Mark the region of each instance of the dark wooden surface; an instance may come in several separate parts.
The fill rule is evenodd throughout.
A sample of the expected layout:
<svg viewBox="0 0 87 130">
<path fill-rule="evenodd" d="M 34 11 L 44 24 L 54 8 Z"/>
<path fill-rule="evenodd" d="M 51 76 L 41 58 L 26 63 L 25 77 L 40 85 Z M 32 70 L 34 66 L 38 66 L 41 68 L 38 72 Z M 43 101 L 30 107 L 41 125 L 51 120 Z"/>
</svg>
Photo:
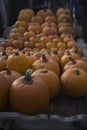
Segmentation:
<svg viewBox="0 0 87 130">
<path fill-rule="evenodd" d="M 59 95 L 55 99 L 50 102 L 47 112 L 49 116 L 52 115 L 56 114 L 57 115 L 68 117 L 77 115 L 78 114 L 85 114 L 86 116 L 87 112 L 87 96 L 81 97 L 83 98 L 76 99 L 72 99 L 68 97 L 61 91 Z"/>
</svg>

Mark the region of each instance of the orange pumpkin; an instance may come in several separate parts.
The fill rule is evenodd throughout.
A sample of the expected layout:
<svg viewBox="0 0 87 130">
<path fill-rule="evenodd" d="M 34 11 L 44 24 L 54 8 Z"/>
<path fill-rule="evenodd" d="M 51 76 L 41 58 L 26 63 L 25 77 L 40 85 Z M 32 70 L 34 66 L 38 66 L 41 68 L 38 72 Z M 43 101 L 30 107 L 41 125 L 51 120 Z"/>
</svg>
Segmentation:
<svg viewBox="0 0 87 130">
<path fill-rule="evenodd" d="M 60 75 L 60 68 L 58 63 L 52 59 L 51 58 L 47 58 L 45 54 L 42 54 L 41 58 L 36 61 L 33 63 L 32 68 L 34 71 L 41 68 L 46 69 L 48 69 L 54 72 L 58 75 Z"/>
<path fill-rule="evenodd" d="M 19 54 L 17 51 L 15 54 L 9 55 L 6 63 L 9 68 L 14 71 L 16 71 L 22 74 L 24 74 L 26 71 L 30 66 L 27 58 L 24 54 Z"/>
<path fill-rule="evenodd" d="M 66 51 L 66 53 L 61 57 L 60 62 L 60 66 L 63 70 L 63 68 L 66 64 L 67 63 L 71 60 L 70 59 L 69 57 L 72 57 L 74 59 L 80 59 L 81 58 L 78 54 L 74 53 L 70 53 L 70 51 Z"/>
<path fill-rule="evenodd" d="M 87 63 L 84 61 L 80 59 L 78 59 L 76 60 L 71 57 L 70 56 L 70 60 L 64 67 L 64 71 L 68 70 L 66 69 L 74 68 L 78 68 L 83 69 L 86 73 L 87 71 Z"/>
<path fill-rule="evenodd" d="M 50 99 L 51 99 L 57 96 L 59 92 L 60 88 L 60 82 L 59 78 L 53 71 L 46 69 L 39 69 L 35 71 L 34 71 L 32 75 L 38 76 L 42 77 L 45 81 L 48 87 L 50 95 Z"/>
<path fill-rule="evenodd" d="M 5 68 L 7 69 L 0 72 L 0 73 L 7 78 L 8 81 L 10 85 L 11 85 L 13 81 L 22 76 L 21 75 L 21 74 L 15 71 L 11 71 L 8 67 Z"/>
<path fill-rule="evenodd" d="M 33 77 L 32 72 L 31 70 L 27 70 L 26 74 L 20 78 L 14 81 L 12 85 L 11 84 L 10 95 L 10 102 L 12 110 L 18 112 L 23 113 L 28 115 L 32 115 L 39 114 L 45 112 L 48 106 L 49 102 L 49 92 L 48 88 L 46 84 L 42 78 L 38 76 L 34 76 Z"/>
<path fill-rule="evenodd" d="M 41 17 L 44 23 L 46 17 L 50 15 L 53 15 L 53 13 L 51 9 L 43 9 L 39 10 L 36 14 L 36 15 Z"/>
<path fill-rule="evenodd" d="M 0 73 L 0 111 L 5 111 L 6 110 L 8 106 L 9 92 L 10 86 L 8 81 L 7 78 Z"/>
<path fill-rule="evenodd" d="M 87 74 L 84 70 L 77 68 L 72 68 L 67 70 L 62 74 L 60 79 L 61 79 L 62 88 L 65 94 L 70 97 L 75 98 L 79 98 L 87 94 Z"/>
</svg>

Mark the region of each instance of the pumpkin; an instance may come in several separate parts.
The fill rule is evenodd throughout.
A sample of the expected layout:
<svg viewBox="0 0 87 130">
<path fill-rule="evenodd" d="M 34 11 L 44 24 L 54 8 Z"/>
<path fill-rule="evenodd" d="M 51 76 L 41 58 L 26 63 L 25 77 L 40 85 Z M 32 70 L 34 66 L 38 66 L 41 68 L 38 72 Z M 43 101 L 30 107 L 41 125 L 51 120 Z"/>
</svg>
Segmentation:
<svg viewBox="0 0 87 130">
<path fill-rule="evenodd" d="M 57 28 L 57 27 L 56 23 L 52 22 L 45 22 L 41 25 L 41 29 L 43 29 L 45 27 L 49 26 Z"/>
<path fill-rule="evenodd" d="M 67 48 L 71 49 L 72 48 L 77 46 L 77 42 L 74 40 L 72 40 L 67 43 Z"/>
<path fill-rule="evenodd" d="M 33 42 L 29 41 L 25 41 L 24 44 L 24 48 L 27 48 L 25 47 L 33 49 L 35 45 L 34 44 Z"/>
<path fill-rule="evenodd" d="M 14 27 L 12 28 L 10 34 L 12 32 L 17 33 L 17 32 L 23 35 L 25 31 L 25 28 L 23 27 Z"/>
<path fill-rule="evenodd" d="M 30 17 L 31 16 L 26 13 L 22 14 L 24 13 L 20 13 L 18 16 L 18 20 L 21 20 L 22 22 L 22 20 L 28 23 L 29 23 L 31 19 Z"/>
<path fill-rule="evenodd" d="M 16 21 L 14 26 L 18 28 L 21 27 L 23 27 L 26 31 L 28 24 L 28 23 L 23 20 L 18 20 Z"/>
<path fill-rule="evenodd" d="M 8 81 L 10 85 L 11 85 L 13 81 L 22 76 L 21 75 L 21 74 L 15 71 L 11 71 L 7 66 L 5 69 L 6 70 L 1 71 L 0 73 L 7 78 Z"/>
<path fill-rule="evenodd" d="M 67 26 L 63 25 L 64 26 L 60 26 L 58 29 L 59 34 L 61 35 L 63 33 L 68 33 L 72 35 L 73 35 L 73 30 L 71 26 Z"/>
<path fill-rule="evenodd" d="M 9 68 L 14 71 L 16 71 L 22 74 L 24 74 L 26 71 L 30 66 L 27 58 L 24 54 L 20 54 L 17 52 L 14 53 L 16 54 L 9 55 L 7 60 L 6 63 Z"/>
<path fill-rule="evenodd" d="M 8 105 L 9 91 L 10 86 L 8 81 L 7 78 L 0 73 L 0 111 L 5 111 L 7 109 Z"/>
<path fill-rule="evenodd" d="M 71 57 L 70 58 L 69 56 L 70 60 L 64 67 L 64 71 L 65 71 L 70 68 L 78 68 L 83 69 L 86 73 L 87 71 L 87 63 L 84 61 L 80 59 L 78 59 L 76 60 Z"/>
<path fill-rule="evenodd" d="M 18 39 L 20 36 L 21 38 L 21 33 L 17 32 L 12 32 L 9 34 L 9 38 L 13 40 L 11 41 Z"/>
<path fill-rule="evenodd" d="M 66 14 L 71 15 L 71 13 L 70 9 L 61 7 L 62 8 L 58 8 L 56 12 L 56 16 L 57 18 L 62 14 Z"/>
<path fill-rule="evenodd" d="M 32 75 L 38 76 L 42 77 L 45 81 L 48 87 L 50 95 L 50 99 L 51 99 L 57 96 L 59 92 L 60 88 L 60 82 L 59 78 L 53 71 L 46 69 L 39 69 L 35 71 L 34 71 Z"/>
<path fill-rule="evenodd" d="M 43 22 L 41 17 L 36 15 L 31 18 L 31 22 L 35 23 L 33 22 L 38 23 L 41 25 Z"/>
<path fill-rule="evenodd" d="M 8 46 L 11 46 L 12 42 L 12 40 L 11 39 L 7 39 L 1 43 L 1 48 L 2 46 L 5 50 Z"/>
<path fill-rule="evenodd" d="M 48 106 L 49 102 L 49 91 L 47 86 L 45 82 L 41 77 L 37 76 L 33 76 L 32 74 L 32 70 L 27 70 L 26 74 L 13 82 L 11 86 L 10 93 L 10 104 L 13 111 L 19 112 L 24 114 L 31 115 L 39 114 L 45 112 Z"/>
<path fill-rule="evenodd" d="M 12 47 L 16 49 L 17 49 L 21 46 L 23 46 L 23 40 L 19 39 L 14 40 L 12 42 Z"/>
<path fill-rule="evenodd" d="M 53 13 L 51 9 L 42 9 L 38 11 L 37 10 L 36 16 L 40 16 L 41 17 L 43 22 L 44 22 L 46 17 L 50 15 L 53 15 Z"/>
<path fill-rule="evenodd" d="M 67 63 L 71 60 L 70 59 L 69 57 L 72 57 L 74 59 L 80 59 L 81 58 L 78 54 L 74 53 L 70 53 L 70 51 L 66 51 L 66 53 L 61 57 L 60 62 L 60 66 L 63 70 L 63 68 L 66 64 Z"/>
<path fill-rule="evenodd" d="M 62 42 L 58 42 L 57 45 L 57 49 L 60 50 L 58 49 L 62 48 L 66 49 L 66 45 L 67 47 L 66 43 L 65 43 L 61 41 Z"/>
<path fill-rule="evenodd" d="M 47 58 L 45 54 L 42 54 L 41 58 L 36 61 L 33 63 L 32 68 L 34 71 L 41 68 L 46 69 L 48 69 L 54 72 L 58 75 L 60 75 L 60 68 L 58 63 L 52 59 L 51 58 Z"/>
<path fill-rule="evenodd" d="M 87 62 L 87 57 L 85 56 L 84 56 L 80 59 L 82 60 L 86 62 Z"/>
<path fill-rule="evenodd" d="M 52 35 L 56 35 L 57 33 L 57 29 L 54 27 L 50 25 L 49 26 L 45 26 L 42 30 L 42 34 L 43 33 L 47 36 Z"/>
<path fill-rule="evenodd" d="M 26 33 L 25 31 L 23 35 L 25 39 L 29 40 L 30 38 L 35 36 L 35 33 L 32 31 L 27 32 L 29 31 L 26 31 Z"/>
<path fill-rule="evenodd" d="M 56 24 L 57 23 L 56 18 L 54 15 L 50 15 L 45 18 L 45 22 L 49 22 L 47 23 L 52 22 Z"/>
<path fill-rule="evenodd" d="M 28 14 L 30 17 L 31 19 L 35 14 L 33 10 L 28 8 L 23 8 L 25 9 L 21 9 L 19 13 L 19 15 L 22 14 Z"/>
<path fill-rule="evenodd" d="M 4 70 L 6 66 L 6 59 L 2 59 L 2 56 L 0 59 L 0 71 Z"/>
<path fill-rule="evenodd" d="M 71 48 L 70 51 L 71 52 L 77 53 L 78 54 L 82 57 L 84 54 L 84 53 L 83 49 L 77 46 L 75 46 Z"/>
<path fill-rule="evenodd" d="M 32 24 L 28 26 L 28 31 L 31 31 L 35 33 L 36 34 L 41 32 L 41 28 L 40 24 L 36 23 L 32 23 Z"/>
<path fill-rule="evenodd" d="M 79 98 L 87 94 L 87 74 L 84 70 L 77 68 L 72 68 L 67 70 L 61 75 L 61 79 L 60 77 L 63 92 L 68 96 L 72 98 Z"/>
<path fill-rule="evenodd" d="M 58 16 L 60 17 L 57 18 L 57 23 L 59 23 L 63 22 L 68 23 L 66 22 L 72 23 L 72 19 L 71 15 L 66 14 L 62 14 Z"/>
<path fill-rule="evenodd" d="M 31 68 L 33 63 L 37 60 L 37 57 L 32 54 L 28 53 L 27 56 L 30 67 Z"/>
</svg>

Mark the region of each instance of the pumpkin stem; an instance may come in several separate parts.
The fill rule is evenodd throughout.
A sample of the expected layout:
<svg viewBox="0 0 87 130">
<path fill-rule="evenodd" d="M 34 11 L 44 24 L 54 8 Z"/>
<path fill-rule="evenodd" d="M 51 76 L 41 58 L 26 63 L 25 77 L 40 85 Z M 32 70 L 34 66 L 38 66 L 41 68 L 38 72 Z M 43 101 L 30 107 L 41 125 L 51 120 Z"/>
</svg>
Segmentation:
<svg viewBox="0 0 87 130">
<path fill-rule="evenodd" d="M 43 63 L 44 61 L 45 63 L 49 61 L 48 60 L 46 56 L 45 55 L 44 53 L 42 56 Z"/>
<path fill-rule="evenodd" d="M 55 51 L 54 49 L 53 54 L 57 55 L 58 53 L 56 49 Z"/>
<path fill-rule="evenodd" d="M 19 56 L 19 54 L 17 50 L 15 53 L 16 56 Z"/>
<path fill-rule="evenodd" d="M 6 56 L 6 60 L 8 57 L 5 51 L 3 51 L 2 54 L 2 56 Z"/>
<path fill-rule="evenodd" d="M 76 64 L 76 61 L 71 57 L 68 58 L 72 61 L 73 64 Z"/>
<path fill-rule="evenodd" d="M 67 55 L 71 55 L 70 51 L 68 49 L 67 51 Z"/>
<path fill-rule="evenodd" d="M 24 47 L 22 44 L 19 48 L 19 51 L 21 51 L 25 48 Z"/>
<path fill-rule="evenodd" d="M 77 69 L 76 71 L 75 69 L 75 74 L 78 75 L 80 75 L 80 71 Z"/>
<path fill-rule="evenodd" d="M 11 70 L 7 67 L 4 69 L 7 71 L 7 75 L 11 75 Z"/>
<path fill-rule="evenodd" d="M 27 56 L 30 56 L 30 52 L 28 52 Z"/>
<path fill-rule="evenodd" d="M 31 75 L 33 71 L 32 69 L 28 69 L 25 74 L 24 80 L 25 84 L 32 84 L 33 82 Z"/>
<path fill-rule="evenodd" d="M 48 10 L 46 9 L 42 10 L 45 12 Z"/>
<path fill-rule="evenodd" d="M 75 47 L 74 50 L 75 53 L 77 53 L 79 48 L 77 47 Z"/>
</svg>

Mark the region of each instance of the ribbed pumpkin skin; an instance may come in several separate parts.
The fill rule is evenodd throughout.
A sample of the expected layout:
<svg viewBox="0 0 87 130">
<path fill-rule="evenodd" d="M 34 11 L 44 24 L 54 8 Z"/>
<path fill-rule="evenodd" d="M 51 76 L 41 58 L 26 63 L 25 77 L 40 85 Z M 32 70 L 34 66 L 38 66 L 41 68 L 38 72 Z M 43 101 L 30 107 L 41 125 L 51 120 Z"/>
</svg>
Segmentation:
<svg viewBox="0 0 87 130">
<path fill-rule="evenodd" d="M 41 68 L 44 69 L 48 69 L 54 72 L 58 75 L 60 75 L 60 68 L 58 63 L 52 59 L 51 58 L 47 58 L 44 54 L 42 57 L 33 63 L 32 68 L 34 71 Z M 43 56 L 44 56 L 44 57 L 43 58 Z"/>
<path fill-rule="evenodd" d="M 75 68 L 71 68 L 73 69 L 69 69 L 67 70 L 62 74 L 60 79 L 61 79 L 62 88 L 66 95 L 68 95 L 70 97 L 75 98 L 79 98 L 87 94 L 87 73 L 81 69 Z"/>
<path fill-rule="evenodd" d="M 22 76 L 21 74 L 15 71 L 10 71 L 10 73 L 9 73 L 5 70 L 1 71 L 0 73 L 4 75 L 2 76 L 5 76 L 7 79 L 10 85 L 12 84 L 12 82 Z"/>
<path fill-rule="evenodd" d="M 65 71 L 70 68 L 78 68 L 83 69 L 86 73 L 87 71 L 87 63 L 85 61 L 81 60 L 78 59 L 78 60 L 69 61 L 64 67 L 64 71 Z"/>
<path fill-rule="evenodd" d="M 45 112 L 46 108 L 47 109 L 49 102 L 49 91 L 47 86 L 43 79 L 39 77 L 33 76 L 32 75 L 32 80 L 27 83 L 26 82 L 24 78 L 24 76 L 22 76 L 22 77 L 14 81 L 11 87 L 10 92 L 10 102 L 12 110 L 18 112 L 30 115 L 33 115 Z"/>
<path fill-rule="evenodd" d="M 7 108 L 8 104 L 9 92 L 10 86 L 8 81 L 0 72 L 0 111 L 5 111 Z"/>
<path fill-rule="evenodd" d="M 14 55 L 10 55 L 8 58 L 6 63 L 7 65 L 10 69 L 11 70 L 16 71 L 22 74 L 26 74 L 25 73 L 28 68 L 30 68 L 29 61 L 28 63 L 28 58 L 23 54 L 12 54 Z"/>
<path fill-rule="evenodd" d="M 47 69 L 39 69 L 35 71 L 34 71 L 32 75 L 34 75 L 42 77 L 44 81 L 45 81 L 48 87 L 50 95 L 50 99 L 51 99 L 57 96 L 60 90 L 60 82 L 59 77 L 55 74 L 56 73 L 52 71 Z"/>
</svg>

